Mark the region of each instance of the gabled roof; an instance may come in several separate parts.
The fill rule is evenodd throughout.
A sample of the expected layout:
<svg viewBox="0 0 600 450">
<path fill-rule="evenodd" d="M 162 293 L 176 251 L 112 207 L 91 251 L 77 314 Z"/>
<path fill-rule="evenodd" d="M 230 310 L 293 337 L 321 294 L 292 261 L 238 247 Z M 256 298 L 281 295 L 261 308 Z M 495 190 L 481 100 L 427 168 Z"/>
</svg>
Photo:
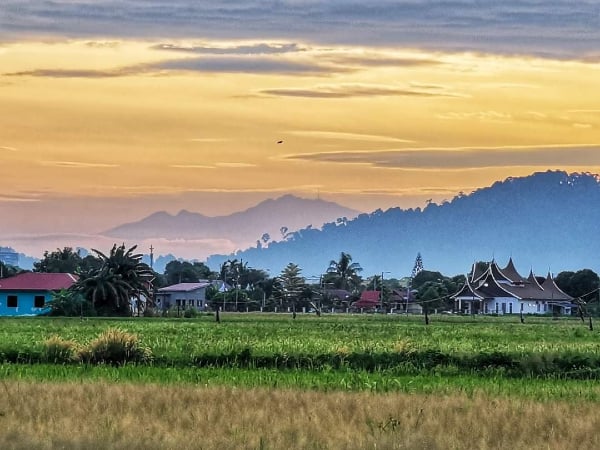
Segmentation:
<svg viewBox="0 0 600 450">
<path fill-rule="evenodd" d="M 378 291 L 363 291 L 361 294 L 360 300 L 358 301 L 366 301 L 379 302 L 380 300 L 380 292 Z"/>
<path fill-rule="evenodd" d="M 510 257 L 506 267 L 501 269 L 501 272 L 509 279 L 514 283 L 523 283 L 526 281 L 517 271 L 515 267 L 513 262 L 512 257 Z"/>
<path fill-rule="evenodd" d="M 543 289 L 539 283 L 532 270 L 530 270 L 529 277 L 528 275 L 527 281 L 533 285 L 538 287 L 539 289 Z"/>
<path fill-rule="evenodd" d="M 511 257 L 506 267 L 501 270 L 494 261 L 488 264 L 488 268 L 473 281 L 469 279 L 452 298 L 459 298 L 463 301 L 485 299 L 500 297 L 513 297 L 519 300 L 528 301 L 571 302 L 572 298 L 561 290 L 556 284 L 549 273 L 544 281 L 540 284 L 531 270 L 526 280 L 516 271 Z"/>
<path fill-rule="evenodd" d="M 480 269 L 476 263 L 473 263 L 472 270 L 471 282 L 474 282 L 481 278 L 486 273 L 487 269 Z"/>
<path fill-rule="evenodd" d="M 492 273 L 495 280 L 499 282 L 500 281 L 502 281 L 511 282 L 511 281 L 503 272 L 495 261 L 492 261 L 488 270 Z"/>
<path fill-rule="evenodd" d="M 574 299 L 568 295 L 561 290 L 556 284 L 549 271 L 546 278 L 541 285 L 545 292 L 546 298 L 558 301 L 562 300 L 566 300 L 570 301 Z"/>
<path fill-rule="evenodd" d="M 0 291 L 13 291 L 17 290 L 28 291 L 56 291 L 69 288 L 78 280 L 78 276 L 68 273 L 47 273 L 25 272 L 9 278 L 0 279 Z"/>
<path fill-rule="evenodd" d="M 452 298 L 462 297 L 469 298 L 473 299 L 476 298 L 479 300 L 483 299 L 483 298 L 480 294 L 475 291 L 473 287 L 469 282 L 468 278 L 467 278 L 465 283 L 462 287 L 457 293 L 452 295 Z"/>
<path fill-rule="evenodd" d="M 193 291 L 210 286 L 212 284 L 209 282 L 197 282 L 195 283 L 180 283 L 158 289 L 158 292 L 164 293 L 171 292 L 189 292 Z"/>
<path fill-rule="evenodd" d="M 476 289 L 479 294 L 486 298 L 497 297 L 501 297 L 514 296 L 513 293 L 506 290 L 504 285 L 501 286 L 496 279 L 494 275 L 494 271 L 491 264 L 487 272 L 486 276 L 478 282 Z"/>
</svg>

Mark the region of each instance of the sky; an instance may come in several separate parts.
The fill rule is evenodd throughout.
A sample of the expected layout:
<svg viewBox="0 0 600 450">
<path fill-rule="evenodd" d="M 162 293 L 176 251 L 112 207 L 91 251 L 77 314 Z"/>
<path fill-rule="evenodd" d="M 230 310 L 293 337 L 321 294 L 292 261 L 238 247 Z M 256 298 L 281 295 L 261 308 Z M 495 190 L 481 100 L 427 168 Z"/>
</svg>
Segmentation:
<svg viewBox="0 0 600 450">
<path fill-rule="evenodd" d="M 281 0 L 263 1 L 117 0 L 3 0 L 0 8 L 0 242 L 37 256 L 44 250 L 76 242 L 93 242 L 103 230 L 163 210 L 173 213 L 185 209 L 211 215 L 226 214 L 252 206 L 263 199 L 288 194 L 330 200 L 367 213 L 379 208 L 422 206 L 428 200 L 441 201 L 509 177 L 553 169 L 600 173 L 600 4 L 596 1 L 535 0 L 494 2 L 478 0 L 341 1 Z M 161 242 L 162 249 L 202 257 L 213 251 L 235 249 L 235 242 Z"/>
</svg>

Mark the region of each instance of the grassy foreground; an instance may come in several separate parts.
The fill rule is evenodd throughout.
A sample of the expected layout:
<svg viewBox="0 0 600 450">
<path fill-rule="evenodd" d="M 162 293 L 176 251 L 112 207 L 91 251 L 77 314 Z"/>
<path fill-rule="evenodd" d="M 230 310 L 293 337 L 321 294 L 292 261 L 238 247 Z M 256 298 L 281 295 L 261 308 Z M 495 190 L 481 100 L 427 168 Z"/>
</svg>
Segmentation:
<svg viewBox="0 0 600 450">
<path fill-rule="evenodd" d="M 205 387 L 92 383 L 33 383 L 2 381 L 0 388 L 4 391 L 0 398 L 0 448 L 7 449 L 208 449 L 459 449 L 600 449 L 600 420 L 596 403 L 551 402 L 545 403 L 513 398 L 492 398 L 484 396 L 406 394 L 402 393 L 374 394 L 370 393 L 305 391 L 282 389 L 242 389 L 231 387 Z"/>
<path fill-rule="evenodd" d="M 597 411 L 600 400 L 600 334 L 571 319 L 530 318 L 522 325 L 517 318 L 435 317 L 429 328 L 422 325 L 420 318 L 368 316 L 300 316 L 295 322 L 288 316 L 226 315 L 219 325 L 209 316 L 190 320 L 134 319 L 0 319 L 0 449 L 279 449 L 283 448 L 316 449 L 600 449 L 600 415 Z M 143 343 L 151 348 L 154 358 L 150 363 L 117 366 L 80 363 L 50 364 L 44 360 L 44 340 L 55 334 L 85 344 L 106 329 L 116 327 L 138 335 Z"/>
</svg>

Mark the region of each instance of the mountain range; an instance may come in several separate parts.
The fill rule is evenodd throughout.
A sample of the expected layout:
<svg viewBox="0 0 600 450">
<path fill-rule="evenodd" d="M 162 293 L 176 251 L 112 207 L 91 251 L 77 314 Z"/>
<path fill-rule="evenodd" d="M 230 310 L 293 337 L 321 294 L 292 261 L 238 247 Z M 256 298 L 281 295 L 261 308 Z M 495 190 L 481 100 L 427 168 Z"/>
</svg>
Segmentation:
<svg viewBox="0 0 600 450">
<path fill-rule="evenodd" d="M 326 270 L 330 260 L 337 259 L 341 252 L 351 253 L 354 261 L 361 265 L 365 275 L 390 272 L 390 276 L 400 277 L 410 275 L 417 253 L 422 255 L 425 269 L 436 270 L 448 275 L 468 272 L 474 261 L 496 259 L 501 265 L 512 257 L 518 269 L 525 274 L 531 269 L 540 274 L 587 268 L 599 270 L 600 242 L 598 227 L 600 220 L 600 177 L 589 173 L 568 173 L 561 171 L 548 171 L 517 178 L 509 178 L 468 194 L 461 194 L 441 204 L 429 203 L 425 208 L 405 209 L 397 208 L 360 215 L 353 219 L 331 222 L 318 229 L 310 227 L 296 231 L 279 240 L 230 255 L 214 255 L 208 258 L 208 265 L 214 268 L 227 259 L 241 258 L 251 266 L 270 269 L 272 273 L 277 273 L 290 262 L 299 264 L 305 276 L 318 275 Z"/>
<path fill-rule="evenodd" d="M 333 220 L 346 220 L 357 216 L 360 212 L 328 201 L 302 198 L 291 195 L 285 195 L 278 198 L 266 200 L 248 209 L 225 216 L 210 217 L 205 215 L 184 210 L 174 215 L 163 211 L 157 212 L 138 221 L 121 225 L 106 231 L 101 235 L 122 239 L 150 239 L 154 238 L 195 240 L 208 239 L 230 240 L 238 249 L 256 245 L 258 241 L 262 245 L 309 225 L 316 227 Z"/>
</svg>

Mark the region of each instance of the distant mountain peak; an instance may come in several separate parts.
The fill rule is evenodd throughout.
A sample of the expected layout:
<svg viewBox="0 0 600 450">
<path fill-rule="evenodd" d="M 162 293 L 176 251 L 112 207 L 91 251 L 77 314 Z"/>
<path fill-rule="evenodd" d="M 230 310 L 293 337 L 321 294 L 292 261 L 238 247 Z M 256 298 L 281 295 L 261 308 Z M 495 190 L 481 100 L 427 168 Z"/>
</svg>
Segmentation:
<svg viewBox="0 0 600 450">
<path fill-rule="evenodd" d="M 235 253 L 235 257 L 242 258 L 254 266 L 267 268 L 276 273 L 292 261 L 310 273 L 322 273 L 331 259 L 335 259 L 341 252 L 347 252 L 365 269 L 365 273 L 378 273 L 383 270 L 390 271 L 397 276 L 409 275 L 416 254 L 420 252 L 429 263 L 428 270 L 440 270 L 448 274 L 457 274 L 467 272 L 474 260 L 506 259 L 512 256 L 516 264 L 528 269 L 532 267 L 538 272 L 551 267 L 555 270 L 590 268 L 597 270 L 600 241 L 597 237 L 597 225 L 600 221 L 600 175 L 584 172 L 568 173 L 557 169 L 521 177 L 510 177 L 466 194 L 462 193 L 440 204 L 430 203 L 425 208 L 379 210 L 342 222 L 334 220 L 319 229 L 307 228 L 286 234 L 283 239 Z M 231 255 L 215 255 L 207 261 L 212 267 Z"/>
<path fill-rule="evenodd" d="M 285 228 L 291 232 L 309 226 L 319 227 L 340 217 L 356 217 L 358 211 L 318 199 L 307 199 L 288 194 L 274 199 L 267 199 L 245 210 L 222 216 L 210 217 L 184 209 L 173 215 L 163 211 L 154 213 L 138 221 L 121 225 L 103 233 L 104 235 L 119 238 L 142 239 L 155 238 L 178 239 L 220 239 L 229 241 L 238 248 L 244 248 L 254 244 L 266 235 L 278 237 L 281 229 Z"/>
</svg>

